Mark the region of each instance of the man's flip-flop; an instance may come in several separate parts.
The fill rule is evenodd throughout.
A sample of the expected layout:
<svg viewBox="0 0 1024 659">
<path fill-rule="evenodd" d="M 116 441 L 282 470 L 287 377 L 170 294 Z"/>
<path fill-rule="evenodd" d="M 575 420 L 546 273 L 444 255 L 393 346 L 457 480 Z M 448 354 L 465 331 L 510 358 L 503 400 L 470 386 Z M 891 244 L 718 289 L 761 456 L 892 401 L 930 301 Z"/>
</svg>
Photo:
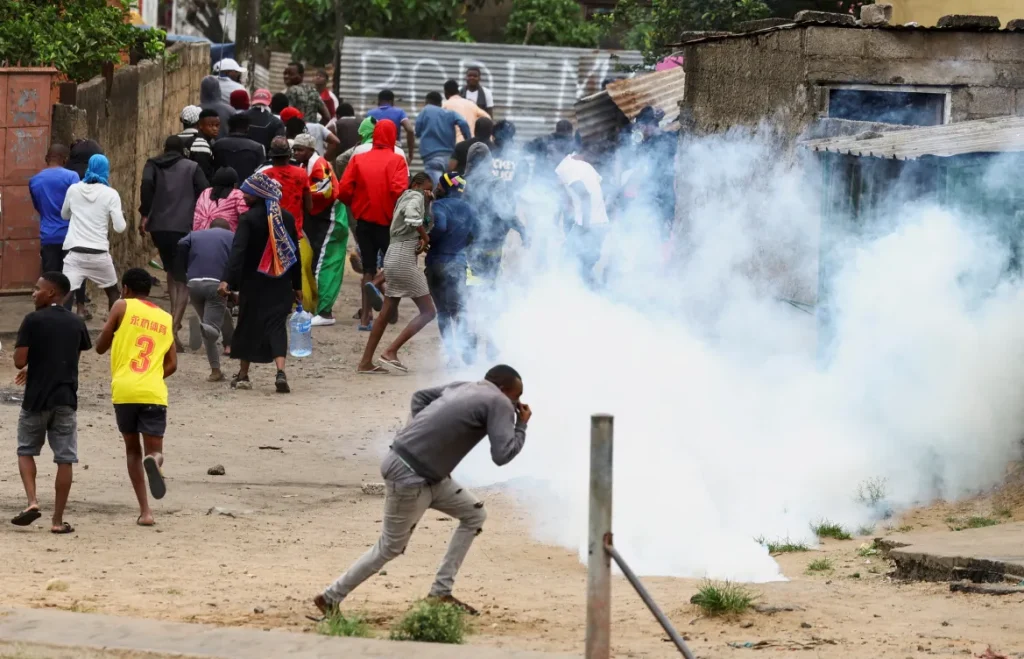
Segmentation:
<svg viewBox="0 0 1024 659">
<path fill-rule="evenodd" d="M 369 301 L 373 309 L 378 312 L 382 309 L 384 300 L 381 291 L 372 282 L 368 282 L 364 285 L 364 289 L 368 295 Z"/>
<path fill-rule="evenodd" d="M 368 332 L 372 331 L 373 327 L 373 323 L 372 320 L 369 324 L 365 325 L 359 325 L 358 327 L 358 331 L 363 332 Z"/>
<path fill-rule="evenodd" d="M 143 463 L 148 479 L 150 490 L 153 497 L 158 500 L 163 498 L 166 493 L 166 484 L 155 457 L 149 455 L 144 458 Z"/>
<path fill-rule="evenodd" d="M 38 520 L 42 515 L 38 509 L 33 508 L 28 510 L 23 511 L 16 516 L 11 521 L 11 523 L 17 526 L 22 526 L 22 527 L 31 525 L 34 521 Z"/>
<path fill-rule="evenodd" d="M 364 375 L 385 375 L 391 372 L 387 369 L 381 366 L 377 365 L 373 369 L 369 370 L 357 370 L 357 374 Z"/>
<path fill-rule="evenodd" d="M 59 529 L 55 529 L 51 528 L 51 534 L 70 534 L 75 532 L 75 529 L 67 522 L 63 522 L 61 527 Z"/>
<path fill-rule="evenodd" d="M 404 373 L 408 373 L 409 369 L 400 361 L 398 359 L 392 360 L 386 359 L 382 357 L 379 360 L 381 363 L 393 368 L 398 371 Z"/>
<path fill-rule="evenodd" d="M 152 527 L 156 525 L 155 521 L 151 523 L 147 524 L 145 524 L 141 522 L 141 516 L 142 518 L 141 514 L 137 519 L 136 523 L 138 526 L 145 527 Z"/>
</svg>

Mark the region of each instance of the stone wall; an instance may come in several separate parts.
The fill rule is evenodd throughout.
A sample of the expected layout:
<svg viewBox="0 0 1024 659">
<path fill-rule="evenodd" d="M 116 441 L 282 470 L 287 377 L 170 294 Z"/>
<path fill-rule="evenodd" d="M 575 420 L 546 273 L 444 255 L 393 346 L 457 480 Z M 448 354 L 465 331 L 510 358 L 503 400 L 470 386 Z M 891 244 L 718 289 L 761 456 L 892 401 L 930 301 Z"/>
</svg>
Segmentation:
<svg viewBox="0 0 1024 659">
<path fill-rule="evenodd" d="M 125 233 L 111 236 L 111 251 L 119 271 L 146 263 L 154 252 L 151 241 L 142 239 L 138 233 L 141 176 L 146 160 L 161 152 L 165 138 L 180 131 L 179 114 L 184 105 L 198 104 L 201 79 L 209 72 L 209 43 L 177 43 L 169 49 L 167 58 L 162 61 L 145 61 L 118 69 L 110 82 L 101 77 L 79 85 L 76 90 L 74 106 L 56 105 L 53 113 L 52 140 L 67 144 L 78 138 L 94 139 L 101 145 L 111 164 L 111 184 L 120 194 L 128 228 Z"/>
<path fill-rule="evenodd" d="M 952 87 L 951 104 L 952 122 L 1013 114 L 1024 115 L 1024 32 L 978 32 L 960 31 L 867 29 L 809 25 L 765 33 L 745 35 L 685 45 L 686 97 L 682 105 L 693 117 L 696 132 L 717 132 L 734 125 L 754 125 L 766 118 L 775 117 L 787 133 L 796 137 L 827 110 L 829 84 L 912 85 Z"/>
</svg>

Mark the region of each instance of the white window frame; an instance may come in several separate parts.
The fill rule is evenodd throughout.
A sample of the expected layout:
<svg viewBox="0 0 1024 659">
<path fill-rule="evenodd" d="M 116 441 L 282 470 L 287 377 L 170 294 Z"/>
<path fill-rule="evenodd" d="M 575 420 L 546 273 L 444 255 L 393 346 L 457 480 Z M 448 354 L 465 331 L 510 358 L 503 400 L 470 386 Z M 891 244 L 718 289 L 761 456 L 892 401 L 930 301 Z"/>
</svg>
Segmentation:
<svg viewBox="0 0 1024 659">
<path fill-rule="evenodd" d="M 941 125 L 946 125 L 952 123 L 952 88 L 947 86 L 898 85 L 854 84 L 830 84 L 825 86 L 829 93 L 826 116 L 830 116 L 831 106 L 831 90 L 843 90 L 889 92 L 897 93 L 902 92 L 923 93 L 944 96 L 943 113 L 943 120 Z"/>
</svg>

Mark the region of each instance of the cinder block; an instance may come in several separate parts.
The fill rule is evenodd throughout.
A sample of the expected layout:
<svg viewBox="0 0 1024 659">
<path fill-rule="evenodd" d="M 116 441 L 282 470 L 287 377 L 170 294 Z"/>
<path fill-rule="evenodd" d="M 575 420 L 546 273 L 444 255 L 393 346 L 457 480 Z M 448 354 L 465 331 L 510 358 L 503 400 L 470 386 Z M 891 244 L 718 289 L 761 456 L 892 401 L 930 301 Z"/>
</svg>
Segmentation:
<svg viewBox="0 0 1024 659">
<path fill-rule="evenodd" d="M 793 53 L 802 52 L 803 48 L 803 30 L 797 29 L 788 29 L 773 32 L 755 37 L 759 45 L 764 48 L 784 52 Z"/>
<path fill-rule="evenodd" d="M 858 58 L 864 56 L 869 30 L 852 29 L 824 26 L 814 26 L 806 28 L 804 38 L 804 52 L 810 56 L 841 57 L 851 57 Z"/>
<path fill-rule="evenodd" d="M 1015 105 L 1014 116 L 1024 116 L 1024 90 L 1020 89 L 1015 90 Z"/>
<path fill-rule="evenodd" d="M 962 90 L 951 100 L 955 103 L 965 103 L 964 109 L 967 114 L 979 117 L 1007 116 L 1012 114 L 1015 110 L 1015 90 L 992 87 L 971 87 Z"/>
<path fill-rule="evenodd" d="M 994 61 L 1017 62 L 1024 62 L 1024 32 L 1000 32 L 996 33 L 983 35 L 988 46 L 987 50 L 989 59 Z"/>
<path fill-rule="evenodd" d="M 938 28 L 960 28 L 983 29 L 994 29 L 998 30 L 1001 26 L 1001 20 L 996 16 L 954 15 L 948 15 L 940 18 L 937 24 Z"/>
<path fill-rule="evenodd" d="M 1017 18 L 1019 19 L 1013 19 L 1007 22 L 1005 29 L 1011 31 L 1024 30 L 1024 19 Z"/>
<path fill-rule="evenodd" d="M 866 4 L 861 7 L 860 18 L 862 24 L 866 26 L 873 27 L 888 25 L 891 22 L 893 14 L 893 6 L 890 4 Z"/>
<path fill-rule="evenodd" d="M 856 26 L 856 21 L 855 17 L 849 14 L 805 10 L 796 13 L 794 20 L 799 23 L 811 23 L 841 25 Z"/>
</svg>

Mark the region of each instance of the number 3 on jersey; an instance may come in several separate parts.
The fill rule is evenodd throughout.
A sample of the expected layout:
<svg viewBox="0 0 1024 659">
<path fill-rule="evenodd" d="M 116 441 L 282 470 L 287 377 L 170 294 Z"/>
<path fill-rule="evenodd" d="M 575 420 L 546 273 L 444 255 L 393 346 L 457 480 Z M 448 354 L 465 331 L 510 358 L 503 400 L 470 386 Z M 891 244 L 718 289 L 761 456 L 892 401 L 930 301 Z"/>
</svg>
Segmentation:
<svg viewBox="0 0 1024 659">
<path fill-rule="evenodd" d="M 151 363 L 151 356 L 155 349 L 155 342 L 152 337 L 145 335 L 140 335 L 136 341 L 136 345 L 140 350 L 139 356 L 131 361 L 130 367 L 133 372 L 140 373 L 145 373 L 150 369 Z"/>
</svg>

